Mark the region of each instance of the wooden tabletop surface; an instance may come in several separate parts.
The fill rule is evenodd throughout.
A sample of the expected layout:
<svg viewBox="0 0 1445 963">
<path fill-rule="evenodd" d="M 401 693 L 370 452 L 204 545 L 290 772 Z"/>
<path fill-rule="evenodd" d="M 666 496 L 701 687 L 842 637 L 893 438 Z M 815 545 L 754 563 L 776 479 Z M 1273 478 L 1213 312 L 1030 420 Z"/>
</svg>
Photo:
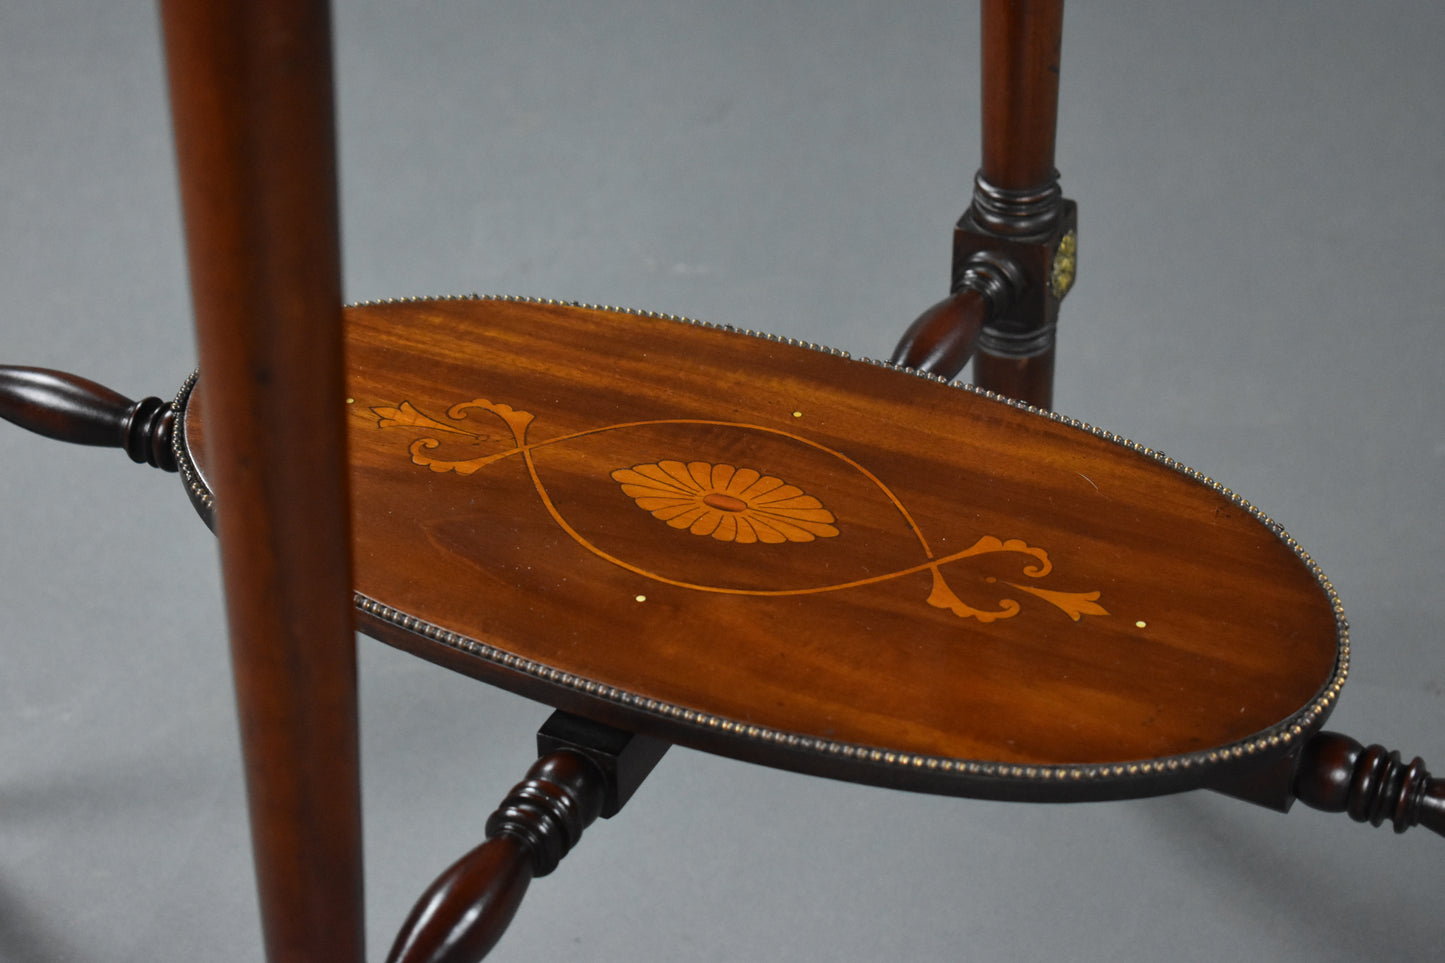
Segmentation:
<svg viewBox="0 0 1445 963">
<path fill-rule="evenodd" d="M 1342 683 L 1348 653 L 1344 623 L 1330 585 L 1287 535 L 1240 498 L 1162 455 L 1068 419 L 821 348 L 659 316 L 527 300 L 449 299 L 375 303 L 347 309 L 348 391 L 358 603 L 363 630 L 443 664 L 563 708 L 727 755 L 824 775 L 936 792 L 1028 799 L 1109 798 L 1210 785 L 1292 749 L 1323 722 Z M 195 499 L 208 503 L 202 380 L 187 405 L 179 447 Z"/>
</svg>

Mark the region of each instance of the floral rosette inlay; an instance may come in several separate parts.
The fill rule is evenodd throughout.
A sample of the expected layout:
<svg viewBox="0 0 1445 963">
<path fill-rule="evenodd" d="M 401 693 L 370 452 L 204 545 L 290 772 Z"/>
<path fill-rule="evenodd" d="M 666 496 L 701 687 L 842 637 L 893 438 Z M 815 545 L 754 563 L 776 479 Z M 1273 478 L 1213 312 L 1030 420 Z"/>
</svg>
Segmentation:
<svg viewBox="0 0 1445 963">
<path fill-rule="evenodd" d="M 834 516 L 818 499 L 779 478 L 751 469 L 698 461 L 688 462 L 666 460 L 613 471 L 610 475 L 639 507 L 672 527 L 727 542 L 754 543 L 806 542 L 839 535 Z"/>
<path fill-rule="evenodd" d="M 410 430 L 414 436 L 409 446 L 412 463 L 435 473 L 474 474 L 496 463 L 515 458 L 523 465 L 546 510 L 570 537 L 590 553 L 646 578 L 697 591 L 772 597 L 841 591 L 929 572 L 933 578 L 927 605 L 985 623 L 1016 617 L 1023 609 L 1018 592 L 1042 600 L 1078 623 L 1084 616 L 1108 616 L 1097 591 L 1070 591 L 1041 585 L 1054 569 L 1047 551 L 1022 539 L 980 535 L 967 547 L 936 555 L 902 502 L 882 480 L 843 453 L 774 427 L 720 421 L 686 422 L 663 420 L 612 425 L 536 441 L 527 438 L 535 418 L 533 413 L 479 397 L 447 408 L 445 422 L 425 413 L 408 401 L 371 407 L 378 428 Z M 548 493 L 534 456 L 537 451 L 598 434 L 666 424 L 703 424 L 762 433 L 826 452 L 869 479 L 911 529 L 922 555 L 917 564 L 854 579 L 792 589 L 773 586 L 725 587 L 681 579 L 643 567 L 599 547 L 564 518 Z M 818 498 L 779 477 L 752 468 L 700 461 L 661 460 L 609 471 L 610 477 L 638 507 L 673 529 L 735 545 L 805 543 L 839 537 L 838 519 Z M 1012 556 L 1025 563 L 1018 581 L 992 574 L 981 580 L 989 601 L 979 605 L 976 590 L 960 596 L 945 578 L 945 566 L 965 559 L 991 555 Z M 513 447 L 497 449 L 495 430 L 483 430 L 472 418 L 483 411 L 501 420 L 513 438 Z M 456 435 L 472 438 L 469 455 L 480 447 L 490 453 L 464 458 L 447 457 L 447 441 Z M 854 550 L 867 550 L 866 540 L 852 539 Z"/>
</svg>

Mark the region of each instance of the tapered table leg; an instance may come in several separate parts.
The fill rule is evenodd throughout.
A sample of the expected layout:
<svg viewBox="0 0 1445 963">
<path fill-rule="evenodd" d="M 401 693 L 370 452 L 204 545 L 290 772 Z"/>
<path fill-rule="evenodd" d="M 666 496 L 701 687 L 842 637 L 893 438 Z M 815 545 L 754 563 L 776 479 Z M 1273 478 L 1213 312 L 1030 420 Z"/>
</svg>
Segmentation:
<svg viewBox="0 0 1445 963">
<path fill-rule="evenodd" d="M 358 963 L 363 957 L 362 890 L 355 653 L 346 487 L 340 281 L 329 10 L 316 0 L 161 0 L 186 233 L 212 468 L 258 887 L 268 959 Z"/>
</svg>

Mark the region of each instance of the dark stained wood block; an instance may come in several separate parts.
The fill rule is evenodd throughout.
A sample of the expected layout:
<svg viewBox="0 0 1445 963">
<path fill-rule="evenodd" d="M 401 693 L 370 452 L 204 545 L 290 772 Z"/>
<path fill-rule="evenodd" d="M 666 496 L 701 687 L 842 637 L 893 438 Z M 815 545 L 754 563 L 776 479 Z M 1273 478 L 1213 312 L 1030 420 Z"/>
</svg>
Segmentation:
<svg viewBox="0 0 1445 963">
<path fill-rule="evenodd" d="M 1330 585 L 1293 540 L 1241 498 L 1160 454 L 1064 417 L 825 349 L 665 317 L 537 301 L 457 298 L 368 304 L 347 310 L 348 409 L 358 607 L 364 631 L 450 667 L 576 713 L 674 742 L 794 770 L 924 791 L 1014 799 L 1103 799 L 1228 784 L 1240 774 L 1293 755 L 1331 709 L 1347 667 L 1347 628 Z M 178 448 L 195 499 L 210 505 L 202 389 L 187 394 Z"/>
</svg>

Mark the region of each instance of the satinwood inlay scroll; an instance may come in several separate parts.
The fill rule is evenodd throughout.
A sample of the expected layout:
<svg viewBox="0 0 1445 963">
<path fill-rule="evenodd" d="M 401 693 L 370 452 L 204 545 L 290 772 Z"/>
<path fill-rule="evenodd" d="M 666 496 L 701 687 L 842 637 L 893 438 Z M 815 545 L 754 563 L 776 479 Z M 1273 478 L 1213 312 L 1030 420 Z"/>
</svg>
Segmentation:
<svg viewBox="0 0 1445 963">
<path fill-rule="evenodd" d="M 1085 616 L 1108 616 L 1097 591 L 1076 591 L 1030 583 L 1049 575 L 1054 567 L 1047 552 L 1020 539 L 984 535 L 962 550 L 938 555 L 897 495 L 879 477 L 845 454 L 800 435 L 758 425 L 682 419 L 612 425 L 538 441 L 527 439 L 535 416 L 511 406 L 479 398 L 447 409 L 451 424 L 431 417 L 408 401 L 372 408 L 378 428 L 419 429 L 427 433 L 409 443 L 412 463 L 435 472 L 470 475 L 507 457 L 520 456 L 545 508 L 568 535 L 588 551 L 634 573 L 659 582 L 696 591 L 774 597 L 828 593 L 887 582 L 926 571 L 933 579 L 926 600 L 930 606 L 985 623 L 1016 617 L 1023 611 L 1018 592 L 1049 604 L 1077 623 Z M 798 586 L 716 584 L 641 565 L 603 549 L 563 515 L 544 482 L 533 454 L 536 450 L 586 437 L 658 425 L 713 426 L 778 437 L 828 454 L 867 478 L 919 543 L 923 562 L 857 578 Z M 609 476 L 635 505 L 672 529 L 736 545 L 806 543 L 829 539 L 848 544 L 842 533 L 847 526 L 814 495 L 763 470 L 710 461 L 665 459 L 612 470 Z M 977 577 L 977 590 L 996 597 L 990 601 L 966 602 L 943 575 L 945 564 L 987 555 L 1023 556 L 1020 581 L 990 573 Z M 502 420 L 512 435 L 516 446 L 466 460 L 439 455 L 447 436 L 483 437 L 465 422 L 472 411 L 490 412 Z"/>
</svg>

